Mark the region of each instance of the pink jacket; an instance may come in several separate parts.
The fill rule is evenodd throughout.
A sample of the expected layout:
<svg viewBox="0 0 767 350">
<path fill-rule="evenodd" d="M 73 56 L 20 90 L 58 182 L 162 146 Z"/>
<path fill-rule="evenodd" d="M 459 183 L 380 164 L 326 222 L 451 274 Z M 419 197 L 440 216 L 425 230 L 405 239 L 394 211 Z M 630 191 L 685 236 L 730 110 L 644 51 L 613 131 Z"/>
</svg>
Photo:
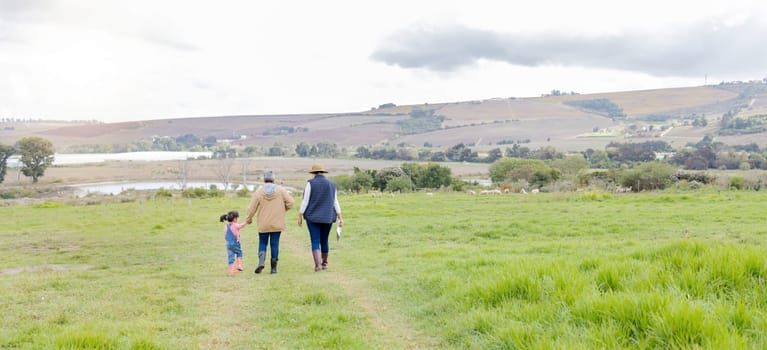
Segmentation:
<svg viewBox="0 0 767 350">
<path fill-rule="evenodd" d="M 239 234 L 240 229 L 248 225 L 247 223 L 236 223 L 232 222 L 231 224 L 231 228 L 232 232 L 235 236 L 238 243 L 240 240 L 240 232 Z M 227 225 L 230 225 L 230 223 L 226 223 L 226 225 L 224 225 L 224 236 L 226 239 L 227 231 Z"/>
</svg>

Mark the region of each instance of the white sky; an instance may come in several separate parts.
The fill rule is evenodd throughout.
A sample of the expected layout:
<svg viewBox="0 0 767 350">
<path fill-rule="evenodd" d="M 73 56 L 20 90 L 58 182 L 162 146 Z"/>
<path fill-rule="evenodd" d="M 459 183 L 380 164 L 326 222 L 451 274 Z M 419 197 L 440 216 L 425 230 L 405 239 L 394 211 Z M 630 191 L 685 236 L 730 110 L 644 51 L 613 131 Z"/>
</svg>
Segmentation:
<svg viewBox="0 0 767 350">
<path fill-rule="evenodd" d="M 465 1 L 311 1 L 77 0 L 0 0 L 0 118 L 95 119 L 107 122 L 201 116 L 317 113 L 362 111 L 390 102 L 400 105 L 460 101 L 498 97 L 533 97 L 555 89 L 585 93 L 691 86 L 737 80 L 757 80 L 767 77 L 767 8 L 765 0 L 693 1 L 648 0 L 627 2 L 611 0 Z"/>
</svg>

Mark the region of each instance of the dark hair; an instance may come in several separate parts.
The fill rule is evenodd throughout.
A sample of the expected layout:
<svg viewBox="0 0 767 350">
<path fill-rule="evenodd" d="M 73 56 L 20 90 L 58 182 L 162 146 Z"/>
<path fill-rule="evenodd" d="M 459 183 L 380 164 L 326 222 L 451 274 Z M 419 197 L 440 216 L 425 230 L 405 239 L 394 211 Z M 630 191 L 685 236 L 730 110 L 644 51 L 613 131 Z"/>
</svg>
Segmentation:
<svg viewBox="0 0 767 350">
<path fill-rule="evenodd" d="M 229 221 L 227 222 L 232 222 L 234 219 L 239 217 L 239 213 L 236 211 L 231 211 L 226 214 L 220 216 L 220 222 Z"/>
</svg>

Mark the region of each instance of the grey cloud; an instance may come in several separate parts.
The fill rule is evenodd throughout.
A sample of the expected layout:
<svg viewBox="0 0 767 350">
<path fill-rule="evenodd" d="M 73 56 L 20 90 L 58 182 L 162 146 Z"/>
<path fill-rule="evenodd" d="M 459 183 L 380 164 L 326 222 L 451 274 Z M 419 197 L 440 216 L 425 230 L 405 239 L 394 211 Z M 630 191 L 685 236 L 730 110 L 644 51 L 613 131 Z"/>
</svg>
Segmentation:
<svg viewBox="0 0 767 350">
<path fill-rule="evenodd" d="M 705 74 L 765 74 L 767 51 L 764 41 L 767 25 L 752 19 L 736 26 L 717 28 L 713 22 L 702 22 L 684 29 L 660 34 L 629 34 L 610 36 L 580 36 L 563 33 L 528 34 L 512 34 L 481 30 L 457 26 L 432 30 L 404 30 L 393 35 L 370 56 L 373 60 L 406 68 L 420 68 L 443 72 L 450 72 L 475 63 L 480 59 L 501 61 L 516 65 L 527 66 L 556 65 L 619 69 L 646 73 L 658 76 L 698 76 Z"/>
</svg>

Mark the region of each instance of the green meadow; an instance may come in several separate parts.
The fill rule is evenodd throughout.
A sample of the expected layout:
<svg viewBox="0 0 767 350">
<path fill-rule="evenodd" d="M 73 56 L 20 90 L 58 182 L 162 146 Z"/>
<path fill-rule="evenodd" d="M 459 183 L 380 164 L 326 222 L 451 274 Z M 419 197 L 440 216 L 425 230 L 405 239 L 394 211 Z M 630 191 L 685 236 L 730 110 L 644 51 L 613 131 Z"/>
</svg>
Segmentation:
<svg viewBox="0 0 767 350">
<path fill-rule="evenodd" d="M 332 238 L 329 270 L 315 274 L 305 227 L 297 227 L 295 209 L 288 214 L 288 228 L 282 235 L 279 274 L 253 274 L 257 258 L 257 232 L 254 226 L 242 229 L 246 270 L 233 277 L 227 274 L 225 243 L 219 216 L 232 208 L 244 213 L 248 198 L 178 199 L 151 199 L 77 206 L 51 202 L 28 206 L 0 206 L 0 348 L 21 349 L 445 349 L 671 349 L 686 348 L 735 349 L 767 348 L 767 289 L 765 192 L 706 191 L 611 194 L 598 192 L 484 196 L 437 192 L 430 196 L 418 193 L 379 198 L 363 195 L 339 197 L 346 222 L 340 242 Z"/>
</svg>

